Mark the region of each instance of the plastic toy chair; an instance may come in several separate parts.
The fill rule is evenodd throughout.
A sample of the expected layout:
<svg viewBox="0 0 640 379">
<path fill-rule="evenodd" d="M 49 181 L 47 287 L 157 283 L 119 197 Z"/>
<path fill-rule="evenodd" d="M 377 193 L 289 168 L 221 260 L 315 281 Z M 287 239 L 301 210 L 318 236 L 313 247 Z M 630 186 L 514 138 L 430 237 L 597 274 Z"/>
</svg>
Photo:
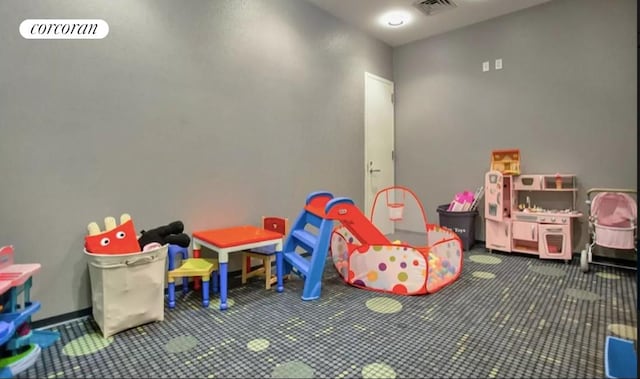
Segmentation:
<svg viewBox="0 0 640 379">
<path fill-rule="evenodd" d="M 176 255 L 180 254 L 181 261 L 184 261 L 188 259 L 188 249 L 177 245 L 169 244 L 168 249 L 168 271 L 173 271 L 176 267 Z M 185 295 L 189 289 L 188 282 L 188 277 L 183 277 L 182 290 Z"/>
<path fill-rule="evenodd" d="M 217 292 L 217 279 L 218 263 L 217 259 L 193 258 L 188 258 L 188 252 L 187 248 L 182 247 L 170 244 L 168 250 L 168 292 L 169 308 L 175 308 L 175 281 L 178 277 L 183 279 L 182 286 L 183 294 L 187 293 L 189 289 L 188 284 L 189 277 L 200 278 L 202 281 L 202 301 L 203 307 L 208 307 L 209 303 L 210 279 L 213 281 L 212 286 L 213 293 Z M 179 253 L 181 257 L 181 265 L 176 268 L 176 257 Z"/>
<path fill-rule="evenodd" d="M 246 284 L 248 279 L 255 276 L 263 276 L 265 279 L 265 288 L 270 289 L 272 285 L 276 283 L 277 277 L 272 272 L 272 257 L 275 257 L 275 251 L 273 246 L 262 248 L 257 248 L 250 251 L 243 252 L 242 256 L 243 262 L 247 262 L 242 266 L 242 284 Z M 288 232 L 289 227 L 287 218 L 275 217 L 262 217 L 262 226 L 264 229 L 274 231 L 286 235 Z M 260 259 L 263 264 L 252 270 L 251 265 L 251 258 Z"/>
</svg>

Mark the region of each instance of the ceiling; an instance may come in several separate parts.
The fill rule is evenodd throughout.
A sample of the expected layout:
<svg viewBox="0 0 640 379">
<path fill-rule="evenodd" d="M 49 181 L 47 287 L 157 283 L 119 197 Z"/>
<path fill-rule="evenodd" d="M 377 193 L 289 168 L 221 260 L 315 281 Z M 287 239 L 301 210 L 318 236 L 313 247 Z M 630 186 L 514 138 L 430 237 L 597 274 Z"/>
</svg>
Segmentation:
<svg viewBox="0 0 640 379">
<path fill-rule="evenodd" d="M 337 17 L 394 47 L 442 33 L 540 4 L 552 0 L 451 0 L 456 6 L 433 15 L 428 16 L 413 5 L 420 0 L 307 0 Z M 382 25 L 379 21 L 380 16 L 386 12 L 399 10 L 407 12 L 411 20 L 404 26 L 397 28 L 392 28 Z"/>
</svg>

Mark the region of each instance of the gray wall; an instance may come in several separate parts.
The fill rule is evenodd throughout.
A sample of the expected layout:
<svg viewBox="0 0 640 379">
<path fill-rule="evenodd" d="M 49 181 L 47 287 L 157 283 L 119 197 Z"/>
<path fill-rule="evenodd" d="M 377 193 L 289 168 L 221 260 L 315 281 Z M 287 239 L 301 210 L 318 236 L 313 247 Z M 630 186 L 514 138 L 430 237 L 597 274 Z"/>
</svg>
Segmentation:
<svg viewBox="0 0 640 379">
<path fill-rule="evenodd" d="M 182 219 L 188 231 L 247 223 L 258 224 L 262 215 L 275 214 L 295 218 L 310 191 L 325 189 L 363 204 L 363 99 L 365 70 L 392 80 L 392 50 L 388 46 L 347 25 L 314 6 L 299 0 L 251 0 L 181 1 L 155 0 L 27 1 L 12 0 L 0 2 L 0 204 L 0 244 L 15 244 L 18 263 L 41 262 L 42 270 L 35 278 L 32 297 L 44 303 L 35 320 L 91 306 L 88 273 L 82 250 L 87 223 L 130 212 L 138 229 L 149 228 Z M 19 23 L 28 18 L 100 18 L 108 22 L 111 31 L 105 40 L 24 40 L 18 33 Z M 237 260 L 230 269 L 239 268 Z"/>
<path fill-rule="evenodd" d="M 414 189 L 423 201 L 429 218 L 438 222 L 437 205 L 448 203 L 456 192 L 481 186 L 490 164 L 490 153 L 492 149 L 520 148 L 522 157 L 522 173 L 573 173 L 577 175 L 580 190 L 578 208 L 585 212 L 585 190 L 592 187 L 637 187 L 637 71 L 636 2 L 632 0 L 556 0 L 548 3 L 394 49 L 393 64 L 396 93 L 396 182 Z M 586 240 L 586 221 L 575 226 L 579 244 L 573 248 L 578 251 Z M 483 218 L 477 218 L 476 239 L 484 240 Z M 496 58 L 503 58 L 503 70 L 495 71 L 492 64 Z M 491 71 L 482 73 L 482 61 L 492 61 Z"/>
</svg>

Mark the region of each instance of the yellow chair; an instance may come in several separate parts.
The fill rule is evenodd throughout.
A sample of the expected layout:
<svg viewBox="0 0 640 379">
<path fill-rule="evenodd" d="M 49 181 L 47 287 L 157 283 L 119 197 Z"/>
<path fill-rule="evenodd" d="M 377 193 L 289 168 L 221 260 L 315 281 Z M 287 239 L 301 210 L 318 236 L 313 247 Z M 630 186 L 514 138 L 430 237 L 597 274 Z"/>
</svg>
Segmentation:
<svg viewBox="0 0 640 379">
<path fill-rule="evenodd" d="M 274 246 L 263 248 L 259 248 L 249 251 L 243 252 L 242 277 L 242 284 L 245 284 L 249 278 L 256 276 L 261 276 L 265 278 L 265 288 L 270 289 L 272 285 L 276 283 L 277 279 L 276 275 L 272 274 L 272 258 L 276 256 Z M 287 218 L 277 217 L 262 217 L 262 227 L 267 230 L 274 231 L 282 234 L 283 238 L 287 235 L 289 227 Z M 260 260 L 262 264 L 256 268 L 252 269 L 251 264 L 251 257 Z"/>
<path fill-rule="evenodd" d="M 203 307 L 209 307 L 209 292 L 210 278 L 213 282 L 213 293 L 217 292 L 217 282 L 218 260 L 206 258 L 189 258 L 182 261 L 179 267 L 168 272 L 168 292 L 169 308 L 175 308 L 175 279 L 193 277 L 202 279 L 202 303 Z M 188 290 L 188 286 L 182 289 L 186 293 Z"/>
</svg>

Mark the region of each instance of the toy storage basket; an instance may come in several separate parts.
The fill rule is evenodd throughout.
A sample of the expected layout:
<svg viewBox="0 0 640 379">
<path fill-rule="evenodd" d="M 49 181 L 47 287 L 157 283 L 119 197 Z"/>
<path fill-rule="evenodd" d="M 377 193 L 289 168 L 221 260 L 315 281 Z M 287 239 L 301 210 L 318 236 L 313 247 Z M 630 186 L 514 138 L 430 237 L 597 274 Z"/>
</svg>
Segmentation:
<svg viewBox="0 0 640 379">
<path fill-rule="evenodd" d="M 162 321 L 164 317 L 164 296 L 166 269 L 166 261 L 168 244 L 157 249 L 148 251 L 129 254 L 113 255 L 94 254 L 84 251 L 87 257 L 91 284 L 93 316 L 100 328 L 104 339 L 124 330 L 154 321 Z"/>
<path fill-rule="evenodd" d="M 386 193 L 386 203 L 389 215 L 389 219 L 392 221 L 399 221 L 403 219 L 403 214 L 405 203 L 405 198 L 406 196 L 404 192 L 402 192 L 402 199 L 400 200 L 392 201 L 389 197 L 389 190 Z"/>
<path fill-rule="evenodd" d="M 403 216 L 404 204 L 396 203 L 391 203 L 393 204 L 388 204 L 389 218 L 392 221 L 398 221 L 402 220 Z"/>
</svg>

